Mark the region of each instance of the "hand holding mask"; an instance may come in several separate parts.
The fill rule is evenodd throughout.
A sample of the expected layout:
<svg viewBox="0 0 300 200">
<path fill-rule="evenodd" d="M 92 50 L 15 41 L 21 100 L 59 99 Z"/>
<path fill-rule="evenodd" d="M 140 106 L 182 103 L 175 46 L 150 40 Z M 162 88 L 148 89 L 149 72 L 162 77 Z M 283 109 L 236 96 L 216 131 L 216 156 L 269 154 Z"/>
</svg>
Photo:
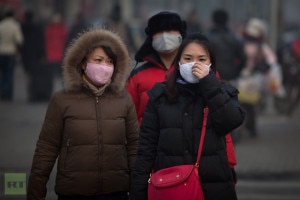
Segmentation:
<svg viewBox="0 0 300 200">
<path fill-rule="evenodd" d="M 179 64 L 179 68 L 180 72 L 181 75 L 184 80 L 190 83 L 195 83 L 199 82 L 200 79 L 203 78 L 209 74 L 209 72 L 211 64 L 207 65 L 205 65 L 200 63 L 192 62 L 188 62 L 190 63 Z"/>
</svg>

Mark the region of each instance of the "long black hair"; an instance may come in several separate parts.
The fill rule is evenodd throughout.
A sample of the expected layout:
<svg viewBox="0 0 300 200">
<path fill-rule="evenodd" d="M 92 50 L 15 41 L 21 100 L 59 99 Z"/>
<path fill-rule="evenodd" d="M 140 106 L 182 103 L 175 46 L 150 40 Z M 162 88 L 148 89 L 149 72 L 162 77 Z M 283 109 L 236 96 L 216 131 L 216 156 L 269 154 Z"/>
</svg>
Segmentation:
<svg viewBox="0 0 300 200">
<path fill-rule="evenodd" d="M 173 102 L 177 100 L 178 95 L 177 84 L 176 84 L 178 77 L 180 77 L 181 76 L 179 70 L 179 62 L 182 55 L 183 50 L 191 43 L 196 43 L 202 46 L 207 52 L 210 58 L 211 64 L 211 72 L 215 73 L 216 71 L 216 67 L 215 69 L 216 64 L 215 53 L 214 55 L 213 49 L 211 44 L 208 40 L 207 37 L 200 33 L 192 33 L 185 38 L 180 46 L 179 46 L 177 54 L 174 60 L 174 70 L 168 79 L 167 78 L 165 92 L 167 95 L 169 100 Z"/>
</svg>

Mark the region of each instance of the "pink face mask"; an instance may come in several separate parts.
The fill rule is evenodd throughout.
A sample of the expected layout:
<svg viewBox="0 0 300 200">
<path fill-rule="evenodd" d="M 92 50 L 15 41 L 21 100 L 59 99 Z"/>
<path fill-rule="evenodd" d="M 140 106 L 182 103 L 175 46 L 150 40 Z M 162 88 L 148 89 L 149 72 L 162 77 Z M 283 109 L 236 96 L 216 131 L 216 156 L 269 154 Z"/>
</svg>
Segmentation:
<svg viewBox="0 0 300 200">
<path fill-rule="evenodd" d="M 91 63 L 87 63 L 86 70 L 85 68 L 85 73 L 89 78 L 96 86 L 100 86 L 106 83 L 111 79 L 114 70 L 114 66 L 110 66 L 104 63 L 99 64 Z"/>
</svg>

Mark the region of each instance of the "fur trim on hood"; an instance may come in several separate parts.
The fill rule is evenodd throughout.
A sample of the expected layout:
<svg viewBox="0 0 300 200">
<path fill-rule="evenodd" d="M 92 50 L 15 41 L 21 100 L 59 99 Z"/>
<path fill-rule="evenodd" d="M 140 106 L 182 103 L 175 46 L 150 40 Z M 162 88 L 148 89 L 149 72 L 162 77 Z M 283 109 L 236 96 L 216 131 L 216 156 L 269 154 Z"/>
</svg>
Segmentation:
<svg viewBox="0 0 300 200">
<path fill-rule="evenodd" d="M 83 81 L 82 77 L 83 73 L 82 69 L 82 65 L 85 58 L 94 48 L 101 46 L 106 46 L 110 47 L 117 57 L 117 63 L 114 72 L 112 81 L 106 90 L 108 90 L 112 93 L 119 94 L 125 90 L 125 86 L 129 69 L 130 60 L 128 51 L 124 43 L 120 37 L 115 33 L 109 30 L 93 28 L 80 34 L 77 39 L 74 40 L 67 50 L 65 57 L 63 61 L 63 75 L 64 87 L 66 91 L 79 91 L 82 87 Z"/>
</svg>

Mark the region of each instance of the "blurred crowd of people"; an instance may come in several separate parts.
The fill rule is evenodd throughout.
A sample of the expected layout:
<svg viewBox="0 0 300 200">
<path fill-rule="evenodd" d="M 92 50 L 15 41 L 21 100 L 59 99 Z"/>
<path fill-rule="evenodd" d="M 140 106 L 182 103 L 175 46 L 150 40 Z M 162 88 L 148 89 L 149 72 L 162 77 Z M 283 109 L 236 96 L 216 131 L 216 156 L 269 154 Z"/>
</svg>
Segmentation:
<svg viewBox="0 0 300 200">
<path fill-rule="evenodd" d="M 1 19 L 0 24 L 0 33 L 1 37 L 0 44 L 0 64 L 1 62 L 0 75 L 1 101 L 12 101 L 14 93 L 14 68 L 19 60 L 27 76 L 28 102 L 43 102 L 48 101 L 53 91 L 53 82 L 56 77 L 60 78 L 62 70 L 61 66 L 64 53 L 72 41 L 82 32 L 96 25 L 85 21 L 85 17 L 80 12 L 76 15 L 71 25 L 68 26 L 61 13 L 57 12 L 53 13 L 47 22 L 42 22 L 37 19 L 36 13 L 32 10 L 25 10 L 22 20 L 18 19 L 15 14 L 15 10 L 9 6 L 5 6 L 0 12 Z M 114 31 L 120 35 L 128 45 L 130 52 L 134 52 L 138 48 L 134 45 L 134 40 L 130 32 L 129 25 L 124 22 L 121 18 L 121 7 L 117 3 L 112 9 L 109 18 L 102 24 L 96 26 L 102 26 Z"/>
<path fill-rule="evenodd" d="M 257 109 L 261 110 L 265 105 L 267 96 L 272 96 L 275 100 L 274 105 L 285 112 L 290 114 L 299 100 L 299 42 L 291 42 L 277 51 L 271 48 L 268 42 L 268 29 L 266 23 L 258 18 L 251 18 L 245 23 L 242 33 L 238 33 L 230 28 L 230 15 L 225 10 L 219 9 L 212 12 L 211 19 L 212 24 L 209 28 L 205 29 L 195 9 L 186 14 L 187 33 L 200 32 L 204 33 L 214 45 L 214 49 L 217 59 L 217 69 L 219 77 L 223 80 L 229 82 L 240 90 L 239 99 L 248 113 L 245 127 L 254 138 L 257 134 L 256 123 Z M 0 35 L 0 93 L 1 101 L 12 101 L 14 92 L 14 67 L 19 58 L 28 78 L 28 102 L 48 101 L 53 91 L 53 79 L 61 76 L 62 59 L 67 47 L 78 34 L 94 25 L 85 21 L 85 16 L 79 13 L 75 16 L 72 26 L 68 26 L 60 13 L 55 12 L 46 24 L 39 23 L 33 10 L 24 11 L 24 18 L 21 22 L 14 17 L 14 11 L 11 7 L 1 8 Z M 140 38 L 145 38 L 142 26 L 139 36 L 131 29 L 130 24 L 122 20 L 122 9 L 118 3 L 112 7 L 110 14 L 101 25 L 119 34 L 127 45 L 131 55 L 135 54 L 141 45 Z M 290 105 L 286 103 L 289 99 L 294 99 Z"/>
</svg>

